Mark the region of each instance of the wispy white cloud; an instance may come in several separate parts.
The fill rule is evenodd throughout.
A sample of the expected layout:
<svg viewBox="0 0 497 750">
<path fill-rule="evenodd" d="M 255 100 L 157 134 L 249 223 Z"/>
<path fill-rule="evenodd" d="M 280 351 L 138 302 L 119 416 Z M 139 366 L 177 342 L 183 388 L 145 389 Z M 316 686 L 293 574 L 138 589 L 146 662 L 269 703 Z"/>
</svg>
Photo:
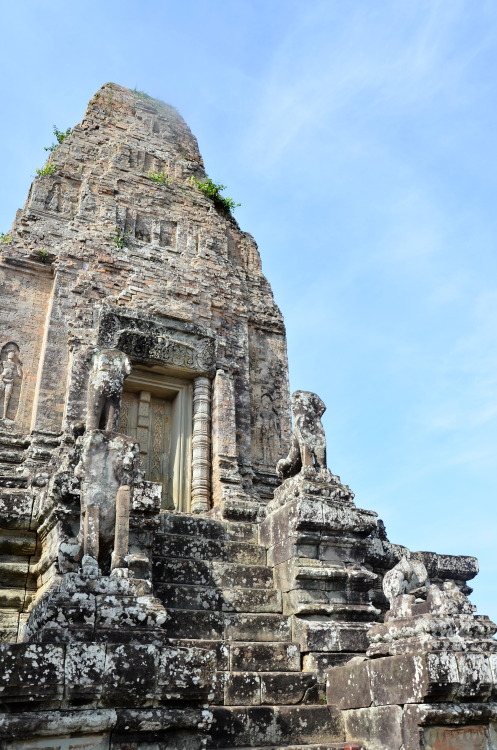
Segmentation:
<svg viewBox="0 0 497 750">
<path fill-rule="evenodd" d="M 464 103 L 460 100 L 461 82 L 467 68 L 496 39 L 497 17 L 489 12 L 489 23 L 484 38 L 460 38 L 465 26 L 467 3 L 462 0 L 440 1 L 411 4 L 392 2 L 383 5 L 380 13 L 364 3 L 343 7 L 326 2 L 304 7 L 275 49 L 261 87 L 253 92 L 255 100 L 251 101 L 252 114 L 247 123 L 245 149 L 262 171 L 270 169 L 290 155 L 308 147 L 307 139 L 312 139 L 320 128 L 327 131 L 331 139 L 336 139 L 338 150 L 355 150 L 359 138 L 371 143 L 375 138 L 365 127 L 359 129 L 353 125 L 355 116 L 364 124 L 378 117 L 394 117 L 425 108 L 441 97 L 448 97 L 455 108 Z"/>
</svg>

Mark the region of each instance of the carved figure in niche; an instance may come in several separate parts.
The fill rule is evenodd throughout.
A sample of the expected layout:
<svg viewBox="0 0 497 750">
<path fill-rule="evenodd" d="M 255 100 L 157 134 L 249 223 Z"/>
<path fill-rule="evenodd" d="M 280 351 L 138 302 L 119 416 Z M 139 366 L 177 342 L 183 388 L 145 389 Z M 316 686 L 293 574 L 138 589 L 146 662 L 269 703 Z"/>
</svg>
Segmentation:
<svg viewBox="0 0 497 750">
<path fill-rule="evenodd" d="M 23 376 L 22 363 L 19 358 L 19 350 L 16 344 L 12 342 L 4 346 L 1 353 L 2 367 L 0 374 L 0 419 L 5 420 L 9 419 L 9 406 L 10 408 L 12 422 L 15 418 L 15 411 L 12 407 L 12 397 L 15 386 L 22 380 Z"/>
<path fill-rule="evenodd" d="M 60 183 L 55 183 L 49 191 L 45 200 L 45 208 L 50 211 L 59 212 L 60 210 Z"/>
<path fill-rule="evenodd" d="M 104 429 L 108 431 L 116 431 L 118 426 L 120 406 L 124 380 L 131 372 L 131 362 L 126 354 L 116 349 L 98 349 L 95 354 L 88 384 L 87 413 L 87 430 Z"/>
<path fill-rule="evenodd" d="M 315 393 L 302 391 L 295 391 L 292 395 L 292 409 L 294 420 L 294 427 L 292 445 L 287 457 L 278 461 L 276 468 L 277 474 L 282 480 L 300 473 L 303 466 L 312 466 L 317 470 L 327 469 L 326 458 L 326 440 L 321 418 L 327 407 Z"/>
<path fill-rule="evenodd" d="M 267 393 L 263 393 L 261 399 L 262 408 L 259 413 L 259 434 L 262 456 L 264 463 L 271 463 L 273 459 L 275 440 L 280 440 L 280 432 L 281 430 L 278 415 L 272 404 L 272 399 L 271 395 Z"/>
</svg>

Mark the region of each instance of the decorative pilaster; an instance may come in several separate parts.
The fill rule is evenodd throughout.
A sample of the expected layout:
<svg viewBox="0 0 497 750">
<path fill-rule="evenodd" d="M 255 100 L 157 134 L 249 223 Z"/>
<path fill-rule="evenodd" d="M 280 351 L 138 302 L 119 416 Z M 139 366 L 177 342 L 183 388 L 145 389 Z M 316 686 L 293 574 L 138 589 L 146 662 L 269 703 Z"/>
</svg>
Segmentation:
<svg viewBox="0 0 497 750">
<path fill-rule="evenodd" d="M 211 389 L 210 380 L 206 377 L 199 377 L 194 380 L 193 401 L 193 424 L 192 447 L 192 475 L 191 512 L 198 513 L 209 510 L 210 504 L 210 491 L 211 487 L 210 474 L 210 433 Z"/>
<path fill-rule="evenodd" d="M 231 374 L 220 368 L 216 373 L 213 386 L 212 435 L 212 452 L 213 502 L 216 506 L 230 494 L 228 489 L 236 488 L 241 492 L 242 479 L 238 468 L 234 384 Z"/>
</svg>

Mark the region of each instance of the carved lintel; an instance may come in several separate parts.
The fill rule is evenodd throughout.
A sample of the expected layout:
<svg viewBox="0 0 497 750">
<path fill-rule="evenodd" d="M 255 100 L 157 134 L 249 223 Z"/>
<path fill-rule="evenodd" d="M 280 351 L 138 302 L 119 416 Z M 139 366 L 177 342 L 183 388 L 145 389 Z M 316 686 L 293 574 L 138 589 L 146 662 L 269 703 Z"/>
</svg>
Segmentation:
<svg viewBox="0 0 497 750">
<path fill-rule="evenodd" d="M 209 373 L 213 371 L 215 359 L 215 342 L 213 336 L 198 326 L 171 319 L 157 319 L 150 315 L 130 313 L 107 309 L 101 314 L 99 337 L 99 344 L 106 347 L 114 347 L 127 353 L 133 361 L 178 368 L 200 373 Z"/>
</svg>

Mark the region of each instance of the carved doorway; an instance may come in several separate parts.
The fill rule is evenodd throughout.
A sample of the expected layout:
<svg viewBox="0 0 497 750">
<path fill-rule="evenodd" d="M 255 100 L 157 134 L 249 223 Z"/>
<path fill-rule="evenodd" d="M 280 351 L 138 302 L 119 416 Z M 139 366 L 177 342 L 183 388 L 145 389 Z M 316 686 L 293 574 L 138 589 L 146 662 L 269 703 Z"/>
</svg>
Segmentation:
<svg viewBox="0 0 497 750">
<path fill-rule="evenodd" d="M 120 431 L 137 440 L 140 444 L 141 467 L 146 480 L 162 484 L 162 494 L 163 500 L 172 494 L 169 487 L 171 476 L 170 469 L 172 401 L 153 397 L 150 391 L 143 390 L 138 392 L 124 392 L 121 406 Z M 145 417 L 146 425 L 143 424 Z"/>
<path fill-rule="evenodd" d="M 190 506 L 191 478 L 192 400 L 192 385 L 190 381 L 169 377 L 159 372 L 135 369 L 126 380 L 121 407 L 119 430 L 137 440 L 140 445 L 141 465 L 145 480 L 162 484 L 162 508 L 189 512 Z"/>
</svg>

